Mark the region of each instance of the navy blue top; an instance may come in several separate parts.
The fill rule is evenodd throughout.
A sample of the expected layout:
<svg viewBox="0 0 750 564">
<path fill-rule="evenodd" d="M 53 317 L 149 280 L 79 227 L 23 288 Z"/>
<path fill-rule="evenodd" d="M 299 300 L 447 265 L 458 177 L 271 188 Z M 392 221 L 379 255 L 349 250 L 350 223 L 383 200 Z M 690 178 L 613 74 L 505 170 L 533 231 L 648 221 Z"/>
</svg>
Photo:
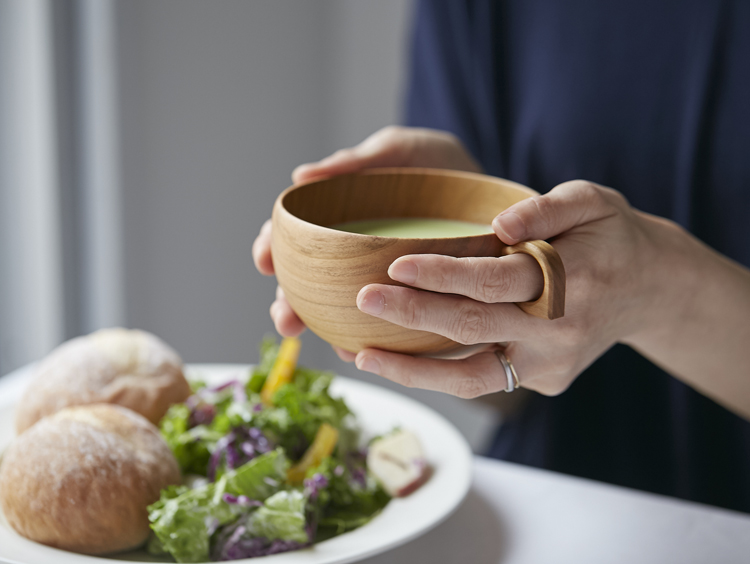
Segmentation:
<svg viewBox="0 0 750 564">
<path fill-rule="evenodd" d="M 750 2 L 682 0 L 506 0 L 424 0 L 416 8 L 406 122 L 410 125 L 444 129 L 459 136 L 489 174 L 512 179 L 544 192 L 562 182 L 580 177 L 621 190 L 635 208 L 676 220 L 709 245 L 748 267 L 750 262 Z M 671 377 L 627 347 L 618 345 L 603 356 L 558 398 L 534 396 L 526 411 L 500 428 L 490 456 L 743 511 L 750 511 L 750 424 Z"/>
</svg>

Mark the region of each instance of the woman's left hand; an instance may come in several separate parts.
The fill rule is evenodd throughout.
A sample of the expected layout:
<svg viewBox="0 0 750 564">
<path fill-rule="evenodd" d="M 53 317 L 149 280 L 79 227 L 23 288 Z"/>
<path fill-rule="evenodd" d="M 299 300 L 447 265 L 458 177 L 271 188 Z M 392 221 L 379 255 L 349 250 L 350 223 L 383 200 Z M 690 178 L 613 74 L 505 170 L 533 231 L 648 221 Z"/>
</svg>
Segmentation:
<svg viewBox="0 0 750 564">
<path fill-rule="evenodd" d="M 562 259 L 566 271 L 567 289 L 564 317 L 553 321 L 536 318 L 523 312 L 513 302 L 529 301 L 538 297 L 543 286 L 542 271 L 531 256 L 517 254 L 500 258 L 455 258 L 437 255 L 412 255 L 399 258 L 389 267 L 389 277 L 412 287 L 370 284 L 361 290 L 356 301 L 361 311 L 405 327 L 437 333 L 463 344 L 508 343 L 505 353 L 514 365 L 522 386 L 550 396 L 563 392 L 584 369 L 613 344 L 633 336 L 654 320 L 665 302 L 683 299 L 679 291 L 666 296 L 661 288 L 668 287 L 672 258 L 661 242 L 679 237 L 679 227 L 631 208 L 621 193 L 586 181 L 571 181 L 558 186 L 547 194 L 522 201 L 497 216 L 492 224 L 496 234 L 507 245 L 534 239 L 549 240 Z M 447 392 L 467 399 L 505 389 L 507 379 L 493 351 L 486 351 L 462 360 L 440 360 L 416 357 L 367 348 L 356 355 L 356 366 L 404 385 Z"/>
</svg>

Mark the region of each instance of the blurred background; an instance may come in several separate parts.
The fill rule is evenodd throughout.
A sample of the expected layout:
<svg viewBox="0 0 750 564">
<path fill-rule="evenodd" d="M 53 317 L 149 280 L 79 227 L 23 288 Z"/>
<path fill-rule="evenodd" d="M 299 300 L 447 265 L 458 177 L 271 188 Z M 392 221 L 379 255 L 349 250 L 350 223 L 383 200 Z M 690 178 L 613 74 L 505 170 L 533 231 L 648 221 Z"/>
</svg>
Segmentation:
<svg viewBox="0 0 750 564">
<path fill-rule="evenodd" d="M 289 185 L 293 167 L 357 143 L 382 126 L 399 122 L 408 66 L 410 0 L 0 0 L 0 375 L 41 357 L 64 340 L 103 327 L 119 325 L 152 331 L 176 348 L 186 362 L 255 362 L 259 340 L 274 330 L 267 311 L 275 292 L 275 282 L 255 272 L 250 248 L 278 193 Z M 327 344 L 308 331 L 303 336 L 302 363 L 397 389 L 439 410 L 459 427 L 478 453 L 487 445 L 499 417 L 486 405 L 429 392 L 403 389 L 340 361 Z"/>
</svg>

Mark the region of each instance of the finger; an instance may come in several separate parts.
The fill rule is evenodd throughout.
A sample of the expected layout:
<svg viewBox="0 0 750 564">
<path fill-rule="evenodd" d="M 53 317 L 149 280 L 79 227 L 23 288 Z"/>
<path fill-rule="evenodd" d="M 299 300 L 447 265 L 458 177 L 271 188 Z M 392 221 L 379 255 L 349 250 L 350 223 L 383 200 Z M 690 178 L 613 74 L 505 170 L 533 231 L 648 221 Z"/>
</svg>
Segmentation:
<svg viewBox="0 0 750 564">
<path fill-rule="evenodd" d="M 503 351 L 506 357 L 513 365 L 522 387 L 547 396 L 555 396 L 563 393 L 590 362 L 573 355 L 575 359 L 572 363 L 570 353 L 562 351 L 552 343 L 548 342 L 540 349 L 527 343 L 513 342 Z"/>
<path fill-rule="evenodd" d="M 270 314 L 276 329 L 279 334 L 285 337 L 292 337 L 300 335 L 306 327 L 303 321 L 297 316 L 284 296 L 282 291 L 279 287 L 277 290 L 277 298 L 272 304 L 270 308 Z"/>
<path fill-rule="evenodd" d="M 526 199 L 512 206 L 497 216 L 493 221 L 492 226 L 499 238 L 507 244 L 514 244 L 521 241 L 540 239 L 545 240 L 560 234 L 576 226 L 610 217 L 616 214 L 619 206 L 625 199 L 613 190 L 585 181 L 570 181 L 557 186 L 547 194 Z"/>
<path fill-rule="evenodd" d="M 253 259 L 256 267 L 263 275 L 274 275 L 274 270 L 271 252 L 271 244 L 272 224 L 269 218 L 263 225 L 258 236 L 253 243 L 252 252 Z"/>
<path fill-rule="evenodd" d="M 484 352 L 462 360 L 441 360 L 416 357 L 374 349 L 366 349 L 357 354 L 356 365 L 359 369 L 377 374 L 404 386 L 448 393 L 462 398 L 469 399 L 503 390 L 507 387 L 506 375 L 494 352 Z"/>
<path fill-rule="evenodd" d="M 408 145 L 403 138 L 409 135 L 406 128 L 388 127 L 380 130 L 370 136 L 357 146 L 340 150 L 318 162 L 304 164 L 297 167 L 292 174 L 293 182 L 298 183 L 304 182 L 317 178 L 357 172 L 369 168 L 396 166 L 408 166 L 410 154 Z"/>
<path fill-rule="evenodd" d="M 371 284 L 361 289 L 357 297 L 357 306 L 363 312 L 407 328 L 426 331 L 442 335 L 461 344 L 493 343 L 524 338 L 538 326 L 538 320 L 525 314 L 513 304 L 486 304 L 460 296 L 441 294 L 382 284 Z"/>
<path fill-rule="evenodd" d="M 336 346 L 332 347 L 340 359 L 346 362 L 352 362 L 356 359 L 356 354 Z"/>
<path fill-rule="evenodd" d="M 442 255 L 409 255 L 401 257 L 392 263 L 388 271 L 389 276 L 394 280 L 426 290 L 443 293 L 458 294 L 486 303 L 515 302 L 532 301 L 541 295 L 544 285 L 543 274 L 536 260 L 526 254 L 515 254 L 501 258 L 485 257 L 456 258 Z"/>
</svg>

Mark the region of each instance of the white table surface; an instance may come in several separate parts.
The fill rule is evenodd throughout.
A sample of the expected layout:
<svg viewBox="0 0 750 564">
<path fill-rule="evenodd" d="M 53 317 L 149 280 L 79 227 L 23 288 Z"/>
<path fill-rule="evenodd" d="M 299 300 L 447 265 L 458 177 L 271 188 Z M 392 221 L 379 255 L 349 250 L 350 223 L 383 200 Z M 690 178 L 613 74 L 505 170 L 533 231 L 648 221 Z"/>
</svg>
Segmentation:
<svg viewBox="0 0 750 564">
<path fill-rule="evenodd" d="M 362 562 L 368 564 L 470 563 L 474 564 L 609 563 L 750 563 L 750 515 L 728 511 L 485 458 L 475 456 L 473 485 L 466 499 L 456 512 L 437 528 L 406 545 Z"/>
<path fill-rule="evenodd" d="M 469 563 L 473 564 L 612 563 L 681 563 L 750 563 L 750 515 L 743 514 L 480 457 L 474 457 L 473 483 L 467 497 L 454 514 L 436 528 L 412 542 L 378 556 L 363 560 L 363 564 L 416 564 Z M 22 370 L 0 380 L 3 394 L 19 392 L 26 370 Z"/>
</svg>

